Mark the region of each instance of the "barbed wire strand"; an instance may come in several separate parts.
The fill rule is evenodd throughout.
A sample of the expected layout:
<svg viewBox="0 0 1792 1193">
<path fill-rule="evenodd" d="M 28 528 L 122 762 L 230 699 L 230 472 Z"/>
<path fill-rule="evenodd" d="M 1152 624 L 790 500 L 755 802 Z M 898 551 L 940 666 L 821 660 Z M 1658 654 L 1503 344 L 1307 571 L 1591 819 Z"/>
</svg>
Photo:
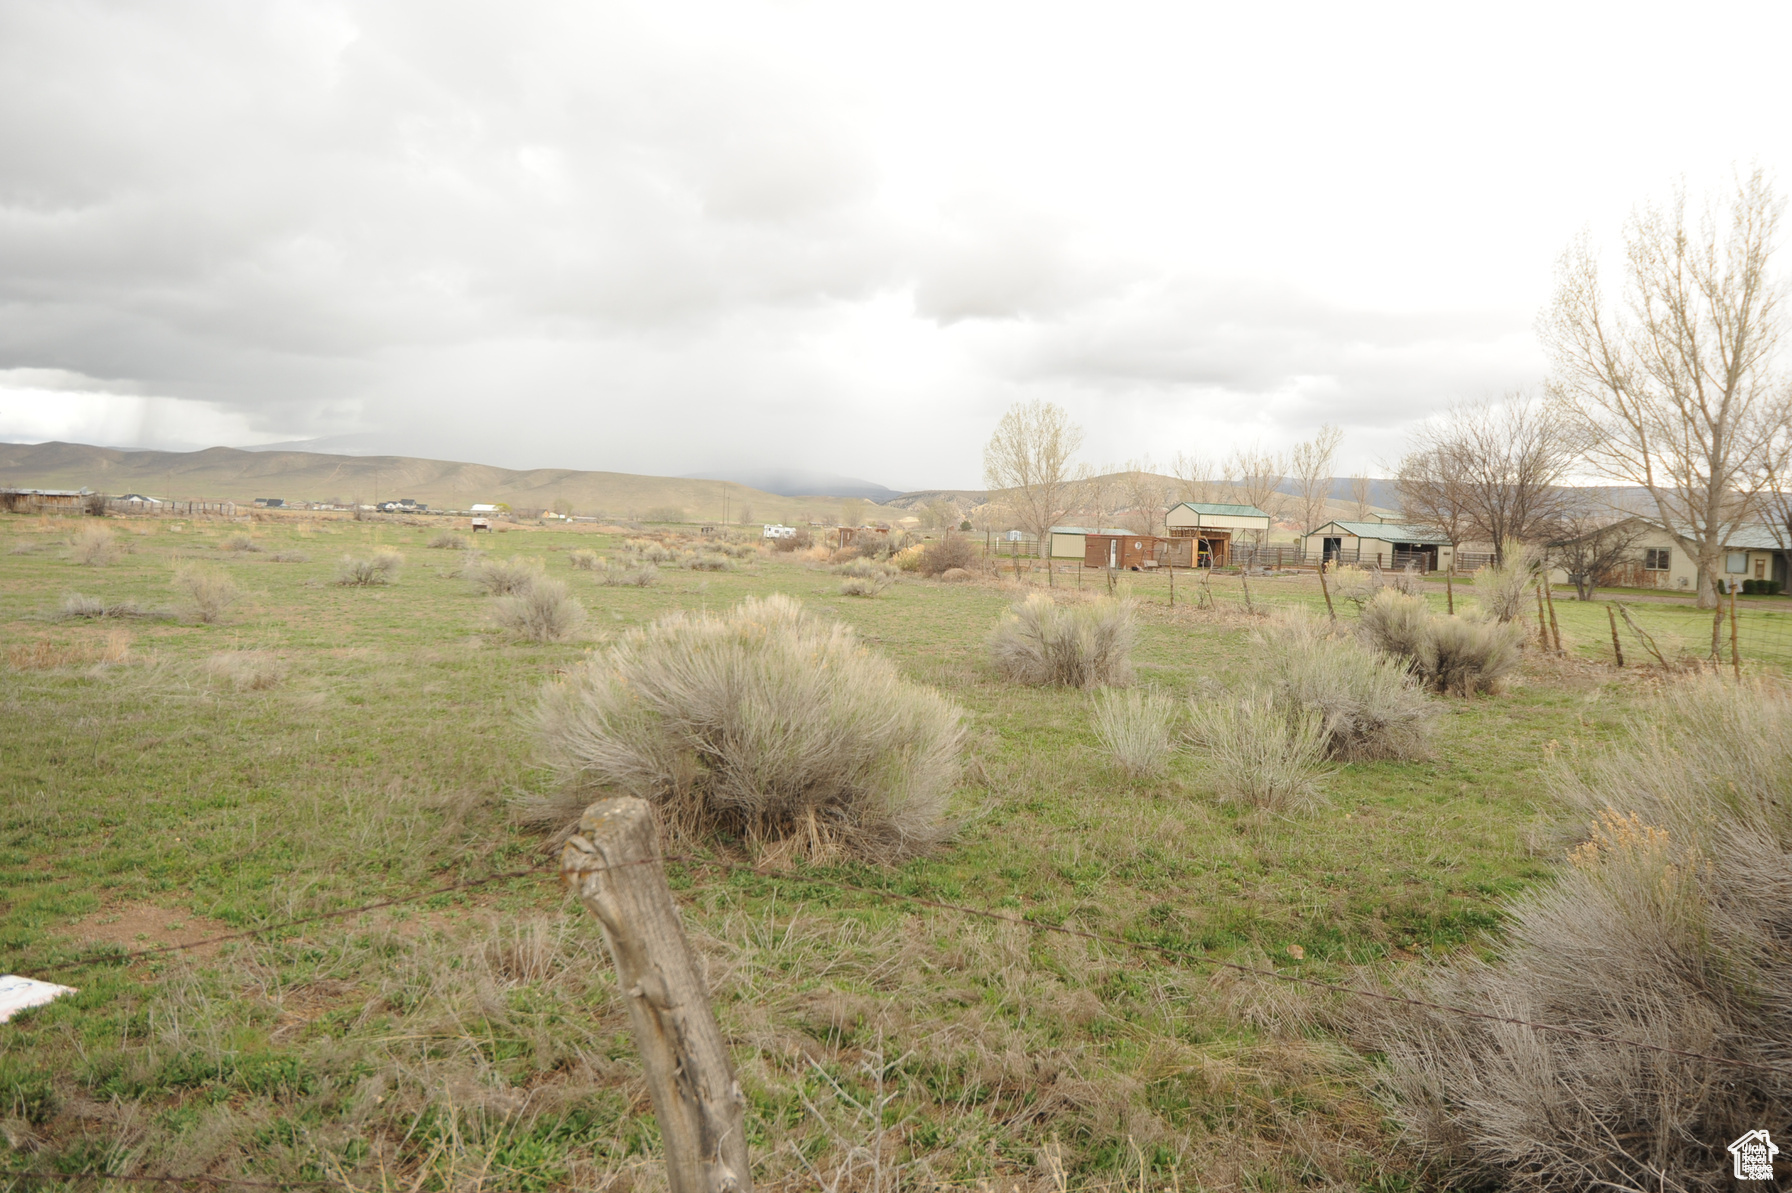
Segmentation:
<svg viewBox="0 0 1792 1193">
<path fill-rule="evenodd" d="M 91 1172 L 68 1173 L 0 1172 L 0 1182 L 26 1181 L 49 1182 L 105 1181 L 140 1184 L 181 1185 L 201 1184 L 214 1188 L 245 1188 L 279 1190 L 306 1189 L 354 1190 L 354 1186 L 341 1181 L 306 1180 L 296 1181 L 268 1181 L 204 1175 L 129 1175 Z"/>
</svg>

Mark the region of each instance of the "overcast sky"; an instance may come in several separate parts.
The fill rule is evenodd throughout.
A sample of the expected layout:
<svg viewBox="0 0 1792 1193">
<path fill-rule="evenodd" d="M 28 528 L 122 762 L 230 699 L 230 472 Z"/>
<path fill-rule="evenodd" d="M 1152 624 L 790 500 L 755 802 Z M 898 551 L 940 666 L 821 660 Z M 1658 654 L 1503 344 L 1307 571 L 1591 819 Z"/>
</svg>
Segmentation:
<svg viewBox="0 0 1792 1193">
<path fill-rule="evenodd" d="M 1039 396 L 1064 404 L 1087 429 L 1090 463 L 1295 442 L 1329 420 L 1347 429 L 1342 471 L 1391 463 L 1412 420 L 1543 376 L 1532 327 L 1562 248 L 1584 226 L 1609 245 L 1636 202 L 1721 184 L 1754 161 L 1792 184 L 1785 64 L 1792 5 L 1269 5 L 811 2 L 489 3 L 419 0 L 366 4 L 0 2 L 0 438 L 186 448 L 322 438 L 374 450 L 498 463 L 667 473 L 778 466 L 847 473 L 899 488 L 980 485 L 982 443 L 1011 402 Z"/>
</svg>

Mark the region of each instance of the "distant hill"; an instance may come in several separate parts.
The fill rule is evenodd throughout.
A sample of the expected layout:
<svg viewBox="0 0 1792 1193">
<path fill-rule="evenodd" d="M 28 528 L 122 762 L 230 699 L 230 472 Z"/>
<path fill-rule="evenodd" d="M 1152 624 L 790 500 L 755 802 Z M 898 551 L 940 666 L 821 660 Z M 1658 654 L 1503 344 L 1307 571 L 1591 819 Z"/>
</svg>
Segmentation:
<svg viewBox="0 0 1792 1193">
<path fill-rule="evenodd" d="M 680 479 L 727 481 L 736 483 L 776 495 L 794 497 L 822 495 L 833 498 L 858 498 L 870 500 L 881 504 L 899 496 L 898 491 L 865 480 L 793 469 L 761 469 L 757 470 L 726 470 L 726 475 L 715 473 L 692 474 Z"/>
<path fill-rule="evenodd" d="M 720 520 L 725 498 L 730 521 L 834 520 L 841 512 L 839 495 L 799 499 L 733 482 L 563 469 L 511 470 L 484 465 L 390 455 L 372 456 L 296 451 L 213 448 L 191 452 L 136 451 L 54 442 L 32 445 L 0 444 L 0 485 L 139 493 L 174 499 L 228 499 L 245 502 L 258 498 L 344 503 L 411 498 L 437 508 L 466 509 L 476 503 L 506 502 L 515 508 L 551 508 L 556 501 L 568 502 L 576 513 L 621 518 Z"/>
</svg>

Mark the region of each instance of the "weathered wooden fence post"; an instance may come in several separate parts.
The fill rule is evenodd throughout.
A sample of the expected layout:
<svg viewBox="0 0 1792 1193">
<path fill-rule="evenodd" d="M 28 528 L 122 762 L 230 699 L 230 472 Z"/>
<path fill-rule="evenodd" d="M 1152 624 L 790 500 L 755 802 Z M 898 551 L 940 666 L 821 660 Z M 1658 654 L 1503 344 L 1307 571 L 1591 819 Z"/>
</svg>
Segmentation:
<svg viewBox="0 0 1792 1193">
<path fill-rule="evenodd" d="M 671 1193 L 751 1193 L 752 1186 L 744 1126 L 744 1099 L 709 1003 L 708 994 L 682 928 L 658 854 L 656 825 L 648 802 L 619 797 L 590 805 L 561 855 L 562 876 L 600 921 L 616 967 L 665 1148 Z"/>
</svg>

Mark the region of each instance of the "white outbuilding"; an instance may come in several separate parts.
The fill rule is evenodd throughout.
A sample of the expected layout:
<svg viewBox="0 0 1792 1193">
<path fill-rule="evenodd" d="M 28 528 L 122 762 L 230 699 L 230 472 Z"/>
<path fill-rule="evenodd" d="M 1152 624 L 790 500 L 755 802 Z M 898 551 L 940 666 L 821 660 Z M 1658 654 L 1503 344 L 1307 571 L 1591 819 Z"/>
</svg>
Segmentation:
<svg viewBox="0 0 1792 1193">
<path fill-rule="evenodd" d="M 1448 570 L 1453 566 L 1455 546 L 1446 536 L 1393 522 L 1334 520 L 1314 529 L 1303 540 L 1308 559 L 1322 558 L 1328 562 L 1401 569 L 1411 566 L 1420 572 Z"/>
</svg>

